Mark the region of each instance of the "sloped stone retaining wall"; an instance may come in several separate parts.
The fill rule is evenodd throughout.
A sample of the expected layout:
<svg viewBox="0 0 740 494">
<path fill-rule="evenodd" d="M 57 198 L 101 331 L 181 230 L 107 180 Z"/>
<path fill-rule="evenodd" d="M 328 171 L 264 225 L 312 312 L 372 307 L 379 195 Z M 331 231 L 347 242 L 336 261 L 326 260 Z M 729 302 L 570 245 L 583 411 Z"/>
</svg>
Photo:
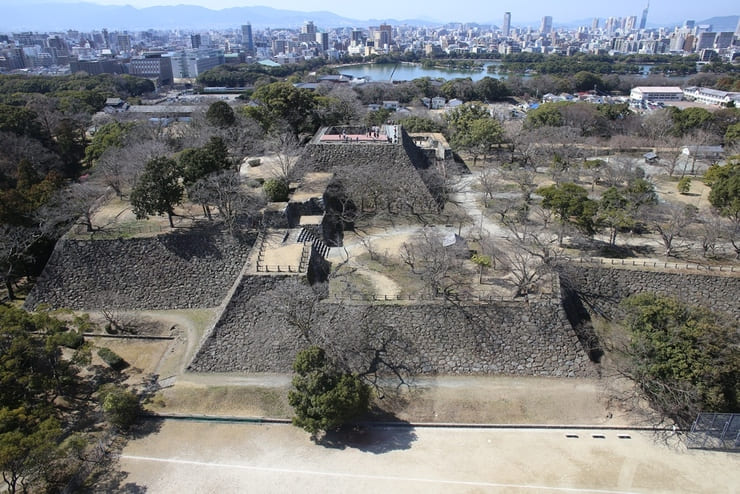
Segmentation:
<svg viewBox="0 0 740 494">
<path fill-rule="evenodd" d="M 575 263 L 559 265 L 561 282 L 574 289 L 589 311 L 611 318 L 619 315 L 619 303 L 625 298 L 636 293 L 651 292 L 659 295 L 673 297 L 690 304 L 701 306 L 729 315 L 736 320 L 740 319 L 740 275 L 715 275 L 696 273 L 596 267 L 588 264 Z"/>
<path fill-rule="evenodd" d="M 385 359 L 408 367 L 421 374 L 507 374 L 580 377 L 595 375 L 595 367 L 588 359 L 557 300 L 537 300 L 461 305 L 423 304 L 340 304 L 322 301 L 305 308 L 304 314 L 311 313 L 310 341 L 324 346 L 335 345 L 352 358 L 369 360 L 374 352 L 381 351 Z M 197 372 L 289 372 L 296 352 L 309 345 L 309 339 L 302 336 L 301 329 L 288 323 L 282 299 L 306 299 L 295 291 L 304 289 L 286 277 L 245 277 L 222 317 L 188 368 Z"/>
<path fill-rule="evenodd" d="M 26 301 L 26 307 L 33 308 L 45 303 L 53 308 L 87 309 L 91 310 L 103 308 L 137 310 L 171 309 L 213 307 L 220 304 L 245 263 L 256 235 L 249 234 L 238 240 L 226 235 L 198 232 L 121 240 L 79 240 L 63 239 L 59 241 L 40 278 Z"/>
</svg>

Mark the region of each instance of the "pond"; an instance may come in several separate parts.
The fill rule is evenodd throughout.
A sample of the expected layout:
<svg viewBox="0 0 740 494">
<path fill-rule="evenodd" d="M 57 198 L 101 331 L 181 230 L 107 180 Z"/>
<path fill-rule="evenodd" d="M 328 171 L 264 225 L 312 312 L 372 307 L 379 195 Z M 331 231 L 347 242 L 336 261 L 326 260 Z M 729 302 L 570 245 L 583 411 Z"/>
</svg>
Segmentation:
<svg viewBox="0 0 740 494">
<path fill-rule="evenodd" d="M 441 68 L 425 68 L 420 64 L 409 63 L 387 64 L 359 64 L 336 67 L 338 72 L 356 77 L 366 77 L 373 81 L 379 82 L 398 81 L 408 81 L 425 77 L 436 78 L 447 80 L 470 77 L 473 81 L 477 81 L 486 76 L 503 79 L 505 76 L 487 72 L 487 66 L 492 65 L 498 65 L 499 62 L 485 62 L 482 70 L 447 69 Z"/>
<path fill-rule="evenodd" d="M 420 64 L 415 63 L 381 64 L 355 64 L 335 67 L 338 72 L 356 77 L 363 77 L 375 82 L 408 81 L 425 77 L 448 80 L 459 78 L 470 78 L 475 82 L 487 76 L 498 79 L 506 79 L 506 75 L 502 75 L 494 72 L 488 73 L 488 67 L 500 65 L 499 61 L 483 62 L 483 68 L 479 70 L 447 69 L 443 68 L 425 68 Z M 640 65 L 642 76 L 648 77 L 651 65 Z M 525 79 L 530 76 L 523 75 Z"/>
</svg>

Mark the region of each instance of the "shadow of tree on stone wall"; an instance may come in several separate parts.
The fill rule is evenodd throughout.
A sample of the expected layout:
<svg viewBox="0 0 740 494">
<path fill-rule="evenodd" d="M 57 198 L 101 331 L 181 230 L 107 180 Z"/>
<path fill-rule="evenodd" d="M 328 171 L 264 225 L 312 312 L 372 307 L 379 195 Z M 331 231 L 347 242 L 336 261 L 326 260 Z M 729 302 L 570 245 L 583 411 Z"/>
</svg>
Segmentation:
<svg viewBox="0 0 740 494">
<path fill-rule="evenodd" d="M 181 258 L 188 260 L 195 258 L 200 258 L 221 259 L 223 256 L 223 250 L 219 245 L 219 240 L 221 236 L 216 228 L 195 227 L 190 229 L 176 230 L 166 235 L 159 237 L 161 244 L 169 251 Z"/>
<path fill-rule="evenodd" d="M 398 420 L 390 423 L 363 423 L 348 425 L 336 431 L 329 431 L 316 440 L 317 444 L 327 448 L 343 450 L 347 448 L 353 448 L 365 452 L 375 454 L 383 454 L 393 451 L 408 450 L 417 439 L 413 426 L 405 421 Z"/>
</svg>

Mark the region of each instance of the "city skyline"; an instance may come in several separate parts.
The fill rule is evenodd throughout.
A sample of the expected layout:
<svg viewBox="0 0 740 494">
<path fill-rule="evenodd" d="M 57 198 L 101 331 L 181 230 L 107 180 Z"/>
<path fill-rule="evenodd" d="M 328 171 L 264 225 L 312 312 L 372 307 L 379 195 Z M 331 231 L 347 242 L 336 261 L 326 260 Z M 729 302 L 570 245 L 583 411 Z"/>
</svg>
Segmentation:
<svg viewBox="0 0 740 494">
<path fill-rule="evenodd" d="M 513 0 L 506 0 L 493 4 L 476 1 L 455 5 L 455 19 L 445 12 L 447 4 L 436 4 L 418 0 L 410 0 L 401 4 L 390 0 L 375 0 L 369 8 L 357 9 L 356 3 L 338 3 L 327 0 L 316 0 L 310 4 L 297 0 L 272 0 L 269 4 L 270 8 L 296 11 L 309 13 L 322 11 L 353 19 L 414 19 L 441 22 L 458 22 L 501 23 L 505 12 L 511 12 L 511 26 L 540 23 L 542 16 L 552 16 L 554 25 L 594 18 L 637 16 L 641 18 L 649 0 L 627 0 L 616 6 L 611 4 L 591 4 L 584 8 L 583 2 L 567 1 L 556 5 L 546 0 L 530 0 L 525 8 Z M 729 0 L 709 0 L 700 4 L 654 1 L 650 4 L 647 19 L 648 24 L 678 23 L 687 19 L 700 20 L 718 16 L 736 15 L 737 5 Z M 139 9 L 158 6 L 195 5 L 214 10 L 237 7 L 258 7 L 267 6 L 263 0 L 258 0 L 247 3 L 241 0 L 87 0 L 83 3 L 103 5 L 128 5 Z M 31 10 L 35 4 L 52 4 L 79 3 L 75 0 L 5 0 L 6 5 L 25 5 Z"/>
</svg>

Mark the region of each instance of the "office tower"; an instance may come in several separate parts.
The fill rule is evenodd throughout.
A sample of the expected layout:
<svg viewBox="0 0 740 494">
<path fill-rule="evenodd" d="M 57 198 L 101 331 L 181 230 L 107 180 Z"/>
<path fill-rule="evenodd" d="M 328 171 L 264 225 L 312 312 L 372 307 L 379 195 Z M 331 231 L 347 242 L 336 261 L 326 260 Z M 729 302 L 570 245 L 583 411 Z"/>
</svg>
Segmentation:
<svg viewBox="0 0 740 494">
<path fill-rule="evenodd" d="M 695 26 L 695 21 L 693 20 L 686 20 L 684 24 L 684 27 L 688 29 L 693 29 Z"/>
<path fill-rule="evenodd" d="M 734 36 L 734 32 L 719 32 L 716 36 L 714 43 L 714 49 L 724 49 L 728 48 L 732 45 Z"/>
<path fill-rule="evenodd" d="M 548 34 L 551 32 L 552 28 L 552 17 L 550 16 L 543 16 L 542 19 L 541 23 L 540 32 L 542 34 Z"/>
<path fill-rule="evenodd" d="M 245 50 L 250 55 L 254 54 L 254 44 L 251 23 L 247 23 L 246 25 L 242 25 L 241 30 L 242 28 L 242 43 Z"/>
<path fill-rule="evenodd" d="M 384 49 L 392 44 L 392 27 L 387 24 L 381 24 L 379 27 L 378 43 L 378 47 Z"/>
<path fill-rule="evenodd" d="M 630 16 L 626 18 L 625 25 L 625 30 L 628 32 L 635 30 L 636 25 L 637 21 L 637 17 L 635 16 Z"/>
<path fill-rule="evenodd" d="M 303 26 L 301 32 L 304 34 L 308 34 L 314 36 L 315 36 L 316 32 L 316 28 L 313 22 L 314 21 L 306 21 Z"/>
<path fill-rule="evenodd" d="M 647 5 L 645 8 L 642 13 L 641 21 L 640 22 L 639 29 L 642 30 L 646 28 L 646 24 L 649 7 L 649 0 L 648 1 Z"/>
<path fill-rule="evenodd" d="M 505 12 L 504 16 L 503 25 L 502 32 L 503 30 L 503 36 L 507 37 L 510 35 L 511 13 L 509 12 Z"/>
<path fill-rule="evenodd" d="M 315 34 L 316 38 L 316 42 L 320 45 L 322 51 L 327 51 L 329 48 L 329 34 L 325 32 L 319 32 Z"/>
<path fill-rule="evenodd" d="M 363 33 L 361 30 L 357 29 L 353 29 L 351 33 L 351 43 L 354 45 L 361 45 L 363 41 Z"/>
<path fill-rule="evenodd" d="M 714 47 L 715 37 L 716 39 L 717 33 L 715 32 L 707 31 L 701 33 L 698 35 L 695 50 L 698 52 L 704 49 L 710 49 Z"/>
<path fill-rule="evenodd" d="M 118 34 L 117 37 L 117 47 L 120 52 L 127 52 L 131 51 L 131 37 L 127 34 Z"/>
<path fill-rule="evenodd" d="M 599 25 L 599 18 L 594 18 L 592 22 L 591 30 L 594 31 L 595 31 L 598 29 Z"/>
<path fill-rule="evenodd" d="M 193 34 L 195 35 L 191 35 L 191 48 L 196 49 L 200 48 L 201 44 L 201 35 L 199 34 Z"/>
<path fill-rule="evenodd" d="M 306 21 L 302 27 L 299 36 L 299 43 L 311 43 L 316 41 L 316 28 L 313 21 Z"/>
</svg>

